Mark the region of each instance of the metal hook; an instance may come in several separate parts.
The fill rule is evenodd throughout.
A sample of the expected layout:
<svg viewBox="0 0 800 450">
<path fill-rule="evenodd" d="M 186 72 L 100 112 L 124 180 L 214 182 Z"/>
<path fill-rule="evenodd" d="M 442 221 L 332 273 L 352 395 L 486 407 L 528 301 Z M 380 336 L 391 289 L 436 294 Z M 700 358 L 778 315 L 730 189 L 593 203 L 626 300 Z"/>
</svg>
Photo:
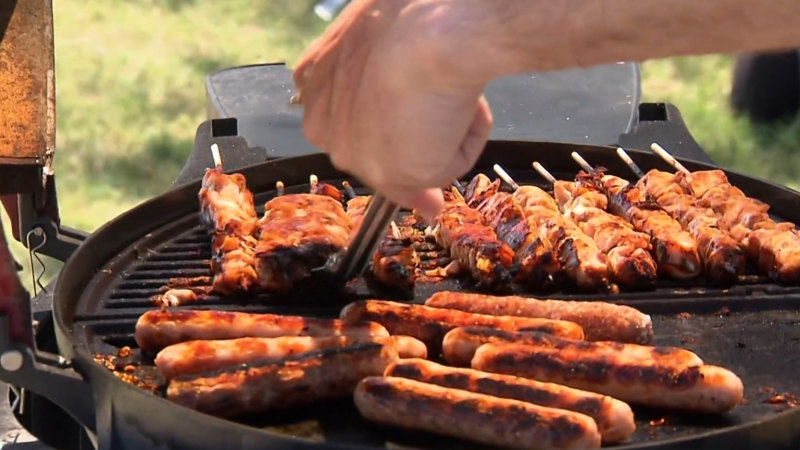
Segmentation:
<svg viewBox="0 0 800 450">
<path fill-rule="evenodd" d="M 45 276 L 46 270 L 46 266 L 44 262 L 40 257 L 37 251 L 45 246 L 47 242 L 47 236 L 43 229 L 43 228 L 37 226 L 31 229 L 26 235 L 26 243 L 29 253 L 29 260 L 32 280 L 32 284 L 34 292 L 34 296 L 38 295 L 37 286 L 43 292 L 47 292 L 41 280 Z M 43 239 L 34 247 L 31 246 L 31 240 L 33 236 L 41 237 Z M 34 257 L 41 267 L 37 277 L 34 265 Z"/>
</svg>

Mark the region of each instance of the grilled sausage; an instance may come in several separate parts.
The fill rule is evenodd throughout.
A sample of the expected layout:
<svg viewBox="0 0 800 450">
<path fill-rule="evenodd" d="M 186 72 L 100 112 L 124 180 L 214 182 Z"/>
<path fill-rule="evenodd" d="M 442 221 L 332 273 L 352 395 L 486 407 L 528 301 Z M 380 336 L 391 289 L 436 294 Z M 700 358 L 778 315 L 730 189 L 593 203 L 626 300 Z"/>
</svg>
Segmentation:
<svg viewBox="0 0 800 450">
<path fill-rule="evenodd" d="M 158 353 L 155 363 L 162 375 L 168 380 L 182 375 L 203 373 L 231 366 L 235 366 L 270 359 L 283 359 L 301 353 L 332 347 L 343 347 L 361 342 L 375 342 L 391 346 L 397 351 L 399 356 L 405 358 L 427 358 L 427 349 L 423 343 L 409 336 L 394 336 L 360 337 L 352 338 L 345 336 L 315 337 L 307 336 L 287 336 L 274 338 L 262 338 L 252 337 L 224 340 L 200 340 L 178 343 L 165 348 Z"/>
<path fill-rule="evenodd" d="M 444 335 L 451 329 L 459 326 L 480 325 L 506 330 L 529 329 L 577 339 L 583 339 L 583 331 L 580 326 L 571 322 L 542 319 L 505 316 L 494 316 L 470 313 L 462 311 L 386 301 L 368 300 L 349 304 L 341 311 L 341 319 L 346 323 L 360 323 L 366 321 L 373 321 L 381 324 L 392 334 L 408 335 L 423 341 L 431 354 L 438 355 Z"/>
<path fill-rule="evenodd" d="M 516 296 L 504 296 L 500 297 L 474 293 L 444 291 L 436 293 L 426 301 L 424 305 L 440 308 L 455 309 L 474 313 L 494 315 L 530 317 L 570 321 L 578 324 L 583 328 L 586 339 L 592 341 L 603 340 L 647 344 L 653 339 L 653 329 L 651 317 L 631 307 L 596 301 L 589 302 L 583 301 L 541 300 Z"/>
<path fill-rule="evenodd" d="M 341 348 L 328 348 L 296 355 L 290 358 L 277 361 L 271 360 L 227 369 L 198 376 L 184 376 L 173 379 L 167 387 L 167 398 L 181 405 L 209 414 L 225 417 L 232 417 L 246 413 L 252 413 L 303 406 L 330 399 L 343 398 L 352 394 L 359 381 L 369 376 L 381 374 L 389 364 L 397 359 L 397 353 L 391 346 L 374 343 L 364 343 Z"/>
<path fill-rule="evenodd" d="M 659 347 L 645 346 L 608 341 L 579 341 L 561 338 L 544 333 L 521 331 L 516 332 L 512 331 L 497 330 L 486 327 L 460 327 L 452 330 L 446 334 L 443 340 L 443 356 L 448 363 L 455 365 L 468 366 L 471 362 L 477 348 L 486 343 L 515 343 L 561 349 L 578 349 L 587 353 L 605 355 L 610 358 L 622 357 L 642 361 L 652 361 L 671 366 L 684 367 L 703 364 L 703 360 L 695 354 L 687 350 L 673 347 Z"/>
<path fill-rule="evenodd" d="M 146 352 L 156 352 L 170 345 L 186 341 L 208 339 L 230 339 L 246 337 L 310 336 L 328 336 L 343 335 L 355 337 L 389 336 L 388 330 L 376 323 L 355 323 L 345 324 L 337 319 L 320 319 L 297 316 L 286 316 L 270 314 L 255 314 L 229 311 L 173 310 L 151 310 L 142 315 L 136 324 L 135 337 L 140 348 Z"/>
<path fill-rule="evenodd" d="M 575 411 L 591 417 L 595 420 L 604 443 L 620 443 L 628 439 L 636 429 L 633 412 L 626 403 L 600 394 L 579 390 L 556 384 L 536 381 L 507 375 L 495 374 L 469 369 L 452 368 L 421 359 L 406 359 L 390 364 L 383 376 L 405 378 L 449 388 L 464 390 L 504 398 L 518 400 L 542 406 Z"/>
<path fill-rule="evenodd" d="M 506 448 L 525 449 L 578 449 L 599 448 L 601 440 L 594 420 L 587 416 L 576 412 L 544 407 L 524 402 L 438 386 L 407 379 L 391 377 L 369 377 L 358 383 L 354 397 L 355 403 L 362 416 L 371 421 L 410 429 L 421 430 Z"/>
<path fill-rule="evenodd" d="M 657 407 L 713 413 L 727 412 L 737 406 L 743 398 L 743 383 L 737 376 L 726 369 L 709 365 L 671 366 L 662 362 L 645 361 L 620 355 L 612 358 L 602 354 L 595 354 L 578 349 L 563 349 L 515 344 L 486 344 L 478 348 L 472 362 L 473 369 L 512 375 L 561 384 L 604 394 L 631 403 Z"/>
</svg>

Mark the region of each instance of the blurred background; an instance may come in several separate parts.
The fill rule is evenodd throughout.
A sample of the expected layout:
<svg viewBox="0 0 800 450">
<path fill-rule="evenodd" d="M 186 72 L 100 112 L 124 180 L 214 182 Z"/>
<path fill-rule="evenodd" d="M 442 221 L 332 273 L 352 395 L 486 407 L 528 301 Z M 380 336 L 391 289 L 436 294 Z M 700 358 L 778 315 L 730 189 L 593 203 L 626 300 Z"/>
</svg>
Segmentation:
<svg viewBox="0 0 800 450">
<path fill-rule="evenodd" d="M 311 12 L 317 0 L 229 0 L 218 2 L 191 0 L 58 0 L 54 2 L 57 81 L 57 151 L 55 163 L 63 224 L 89 231 L 144 200 L 166 190 L 189 154 L 197 127 L 205 118 L 204 80 L 207 74 L 233 65 L 286 61 L 291 67 L 305 46 L 328 25 Z M 786 119 L 766 124 L 755 124 L 746 117 L 735 114 L 729 105 L 735 57 L 728 55 L 650 61 L 642 65 L 644 101 L 662 101 L 676 104 L 696 139 L 720 165 L 797 188 L 800 181 L 800 119 Z M 14 242 L 15 254 L 26 270 L 20 275 L 31 290 L 31 278 L 27 251 Z M 48 271 L 42 282 L 46 282 L 61 267 L 56 261 L 44 258 Z"/>
</svg>

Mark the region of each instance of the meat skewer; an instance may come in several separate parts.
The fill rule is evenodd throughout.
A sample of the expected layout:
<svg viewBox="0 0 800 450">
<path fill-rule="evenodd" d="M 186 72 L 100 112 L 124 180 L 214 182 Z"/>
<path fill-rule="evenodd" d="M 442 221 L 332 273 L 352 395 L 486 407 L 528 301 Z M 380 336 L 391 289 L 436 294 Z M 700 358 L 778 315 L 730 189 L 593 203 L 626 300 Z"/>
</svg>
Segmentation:
<svg viewBox="0 0 800 450">
<path fill-rule="evenodd" d="M 622 148 L 618 148 L 617 153 L 633 172 L 640 175 L 636 187 L 643 191 L 677 221 L 696 239 L 702 262 L 704 275 L 715 283 L 728 284 L 735 282 L 744 271 L 746 262 L 745 253 L 741 245 L 720 227 L 719 219 L 712 209 L 698 205 L 697 199 L 684 191 L 678 183 L 674 174 L 654 169 L 644 174 L 631 158 Z"/>
<path fill-rule="evenodd" d="M 511 270 L 514 260 L 514 252 L 509 246 L 499 240 L 494 230 L 486 224 L 478 211 L 468 206 L 464 198 L 455 187 L 444 190 L 445 204 L 442 210 L 434 219 L 435 228 L 434 235 L 437 242 L 444 248 L 448 249 L 453 260 L 457 261 L 462 271 L 468 271 L 480 286 L 491 289 L 508 289 L 512 278 Z"/>
<path fill-rule="evenodd" d="M 718 220 L 718 226 L 741 244 L 748 256 L 757 263 L 760 269 L 772 279 L 783 283 L 796 284 L 800 283 L 800 237 L 794 223 L 778 223 L 769 216 L 769 206 L 762 202 L 748 197 L 739 189 L 731 185 L 723 171 L 714 170 L 691 172 L 676 160 L 658 144 L 653 144 L 650 148 L 676 169 L 675 180 L 685 193 L 696 198 L 698 205 L 713 210 Z"/>
<path fill-rule="evenodd" d="M 493 182 L 485 175 L 477 174 L 464 190 L 466 203 L 480 212 L 485 222 L 493 228 L 498 238 L 514 251 L 518 271 L 514 279 L 535 289 L 542 289 L 550 285 L 562 269 L 554 254 L 550 240 L 540 234 L 541 230 L 533 217 L 527 217 L 522 209 L 510 193 L 499 191 L 500 179 Z"/>
<path fill-rule="evenodd" d="M 593 184 L 558 180 L 538 162 L 534 162 L 533 167 L 543 177 L 553 184 L 554 195 L 560 210 L 565 217 L 577 224 L 584 233 L 595 241 L 602 252 L 606 254 L 614 281 L 621 285 L 636 288 L 646 288 L 654 286 L 657 277 L 657 266 L 651 254 L 652 246 L 648 235 L 635 230 L 632 225 L 618 216 L 607 212 L 608 200 L 605 194 L 599 191 Z"/>
<path fill-rule="evenodd" d="M 344 198 L 340 190 L 334 186 L 330 184 L 324 183 L 319 183 L 317 175 L 311 174 L 309 178 L 310 190 L 310 194 L 324 195 L 332 198 L 340 202 L 344 202 Z"/>
<path fill-rule="evenodd" d="M 616 290 L 609 280 L 609 264 L 607 256 L 602 252 L 593 239 L 588 236 L 571 220 L 562 215 L 554 198 L 542 189 L 531 185 L 519 186 L 499 165 L 495 165 L 494 170 L 500 177 L 514 189 L 513 197 L 520 206 L 527 217 L 539 224 L 540 234 L 549 240 L 566 275 L 581 288 L 587 290 Z"/>
<path fill-rule="evenodd" d="M 650 236 L 659 271 L 675 279 L 693 279 L 700 275 L 702 267 L 696 241 L 691 234 L 683 230 L 682 226 L 657 204 L 648 200 L 645 193 L 621 178 L 603 173 L 603 170 L 596 170 L 577 153 L 573 151 L 572 158 L 586 171 L 587 175 L 578 175 L 581 179 L 592 183 L 607 196 L 609 203 L 608 210 L 630 222 L 636 229 Z"/>
<path fill-rule="evenodd" d="M 211 146 L 215 167 L 206 170 L 198 196 L 200 207 L 200 220 L 212 238 L 212 252 L 211 265 L 214 275 L 212 285 L 214 291 L 224 294 L 247 292 L 257 286 L 259 281 L 256 271 L 256 259 L 255 255 L 257 223 L 258 219 L 255 211 L 252 194 L 247 187 L 245 177 L 239 173 L 225 174 L 217 143 Z"/>
</svg>

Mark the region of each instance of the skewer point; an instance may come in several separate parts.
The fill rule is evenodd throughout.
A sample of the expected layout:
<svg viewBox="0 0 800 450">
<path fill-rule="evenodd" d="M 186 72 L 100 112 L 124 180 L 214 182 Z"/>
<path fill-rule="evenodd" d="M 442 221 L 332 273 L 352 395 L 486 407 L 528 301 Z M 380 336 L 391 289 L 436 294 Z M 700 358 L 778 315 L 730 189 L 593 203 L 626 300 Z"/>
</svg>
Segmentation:
<svg viewBox="0 0 800 450">
<path fill-rule="evenodd" d="M 543 166 L 537 161 L 533 162 L 533 168 L 544 178 L 553 185 L 557 181 L 555 177 Z"/>
<path fill-rule="evenodd" d="M 575 162 L 576 161 L 583 169 L 589 173 L 594 173 L 595 169 L 577 152 L 573 152 L 572 151 L 571 156 Z"/>
<path fill-rule="evenodd" d="M 219 149 L 218 144 L 215 143 L 210 146 L 212 157 L 214 163 L 216 168 L 222 168 L 222 164 L 223 165 Z"/>
<path fill-rule="evenodd" d="M 309 177 L 309 183 L 311 187 L 315 187 L 318 183 L 318 178 L 316 175 L 312 174 Z"/>
<path fill-rule="evenodd" d="M 397 239 L 401 239 L 401 235 L 400 230 L 395 221 L 391 221 L 390 224 L 392 232 L 393 238 Z"/>
<path fill-rule="evenodd" d="M 498 164 L 494 164 L 493 167 L 494 172 L 506 183 L 515 190 L 519 189 L 519 186 L 507 172 Z"/>
<path fill-rule="evenodd" d="M 652 143 L 651 148 L 654 152 L 675 169 L 682 172 L 687 174 L 691 172 L 674 158 L 670 153 L 657 143 Z"/>
<path fill-rule="evenodd" d="M 641 169 L 632 159 L 623 148 L 619 147 L 616 151 L 617 155 L 623 160 L 634 173 L 638 178 L 642 178 L 644 176 L 644 172 Z"/>
</svg>

